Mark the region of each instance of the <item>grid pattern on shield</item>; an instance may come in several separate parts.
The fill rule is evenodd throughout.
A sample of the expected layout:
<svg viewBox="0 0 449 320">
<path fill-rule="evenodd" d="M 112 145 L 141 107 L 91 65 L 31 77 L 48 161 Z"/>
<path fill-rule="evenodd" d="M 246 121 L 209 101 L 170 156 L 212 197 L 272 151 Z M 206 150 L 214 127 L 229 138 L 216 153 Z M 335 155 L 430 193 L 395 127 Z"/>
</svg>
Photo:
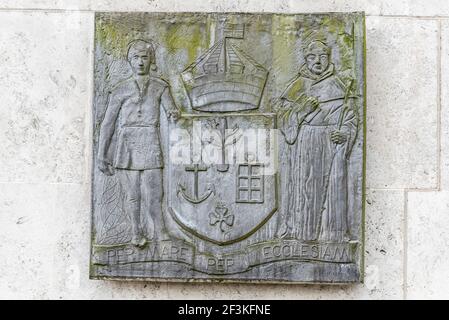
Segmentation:
<svg viewBox="0 0 449 320">
<path fill-rule="evenodd" d="M 264 203 L 264 189 L 263 168 L 262 164 L 258 163 L 251 164 L 241 164 L 238 166 L 237 175 L 236 202 L 241 203 Z"/>
</svg>

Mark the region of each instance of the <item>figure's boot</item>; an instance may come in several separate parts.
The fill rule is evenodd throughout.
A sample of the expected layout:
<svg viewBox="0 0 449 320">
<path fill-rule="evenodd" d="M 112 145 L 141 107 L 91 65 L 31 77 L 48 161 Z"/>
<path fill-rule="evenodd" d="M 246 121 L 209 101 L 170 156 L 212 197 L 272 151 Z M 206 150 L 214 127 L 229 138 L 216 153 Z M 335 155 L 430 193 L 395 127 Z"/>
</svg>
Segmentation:
<svg viewBox="0 0 449 320">
<path fill-rule="evenodd" d="M 132 237 L 131 244 L 135 245 L 133 246 L 138 246 L 140 241 L 140 236 L 138 235 L 133 235 Z"/>
<path fill-rule="evenodd" d="M 143 247 L 147 244 L 147 240 L 146 237 L 141 235 L 142 234 L 136 234 L 138 235 L 133 235 L 131 242 L 134 246 L 139 247 Z"/>
</svg>

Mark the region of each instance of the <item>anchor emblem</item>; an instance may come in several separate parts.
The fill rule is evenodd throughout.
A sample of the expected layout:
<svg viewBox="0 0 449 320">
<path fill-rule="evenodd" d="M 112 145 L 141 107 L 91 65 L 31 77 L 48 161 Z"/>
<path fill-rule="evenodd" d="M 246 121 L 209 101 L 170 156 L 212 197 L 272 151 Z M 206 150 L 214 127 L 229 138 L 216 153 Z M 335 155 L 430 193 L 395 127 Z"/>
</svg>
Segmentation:
<svg viewBox="0 0 449 320">
<path fill-rule="evenodd" d="M 199 196 L 199 173 L 202 171 L 207 171 L 207 166 L 203 165 L 195 164 L 190 166 L 186 166 L 185 169 L 186 171 L 194 173 L 193 196 L 188 195 L 186 191 L 188 189 L 183 185 L 178 182 L 177 195 L 181 194 L 184 199 L 192 203 L 197 204 L 202 202 L 208 198 L 211 194 L 215 194 L 215 188 L 213 184 L 206 184 L 206 191 L 203 195 Z"/>
</svg>

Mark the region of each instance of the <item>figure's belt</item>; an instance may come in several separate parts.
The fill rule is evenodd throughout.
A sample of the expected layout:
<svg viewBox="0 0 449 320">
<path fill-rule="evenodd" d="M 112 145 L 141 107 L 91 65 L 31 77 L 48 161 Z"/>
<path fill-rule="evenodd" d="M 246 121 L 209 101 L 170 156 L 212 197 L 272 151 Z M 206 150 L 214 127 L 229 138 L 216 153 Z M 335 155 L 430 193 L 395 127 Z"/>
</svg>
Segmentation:
<svg viewBox="0 0 449 320">
<path fill-rule="evenodd" d="M 329 127 L 336 127 L 337 125 L 337 123 L 333 124 L 319 125 L 312 124 L 306 123 L 305 122 L 301 125 L 303 126 L 316 127 L 320 127 L 324 128 Z"/>
<path fill-rule="evenodd" d="M 345 98 L 344 96 L 340 96 L 340 97 L 329 98 L 329 99 L 318 100 L 319 103 L 326 103 L 340 100 L 344 100 Z M 350 99 L 354 98 L 358 98 L 358 96 L 354 95 L 349 95 L 351 96 L 346 97 Z M 293 103 L 296 102 L 296 101 L 288 99 L 285 99 L 288 101 Z"/>
<path fill-rule="evenodd" d="M 352 99 L 356 99 L 360 97 L 356 95 L 350 95 L 346 97 L 337 97 L 325 100 L 319 101 L 320 103 L 324 103 L 340 100 L 344 100 L 345 98 Z"/>
<path fill-rule="evenodd" d="M 160 124 L 146 124 L 144 125 L 123 125 L 122 128 L 148 128 L 146 127 L 155 128 L 159 128 L 160 126 Z"/>
<path fill-rule="evenodd" d="M 344 100 L 345 97 L 343 96 L 339 97 L 335 97 L 321 100 L 318 99 L 318 102 L 321 103 L 326 103 L 340 100 Z M 296 100 L 291 100 L 287 98 L 284 100 L 290 101 L 288 102 L 294 103 L 298 101 Z M 347 98 L 357 98 L 354 96 L 350 96 Z"/>
<path fill-rule="evenodd" d="M 342 97 L 335 97 L 327 99 L 319 100 L 317 101 L 320 103 L 326 103 L 334 101 L 343 100 L 344 100 L 344 99 L 343 95 Z"/>
</svg>

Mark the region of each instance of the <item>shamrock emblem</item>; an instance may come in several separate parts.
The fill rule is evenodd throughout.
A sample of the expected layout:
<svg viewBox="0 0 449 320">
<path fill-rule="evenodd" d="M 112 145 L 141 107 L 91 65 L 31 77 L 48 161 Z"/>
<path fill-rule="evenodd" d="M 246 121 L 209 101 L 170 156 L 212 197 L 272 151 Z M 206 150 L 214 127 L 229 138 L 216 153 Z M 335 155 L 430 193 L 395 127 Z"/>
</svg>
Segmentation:
<svg viewBox="0 0 449 320">
<path fill-rule="evenodd" d="M 209 213 L 209 217 L 210 221 L 209 222 L 211 226 L 217 225 L 219 226 L 221 231 L 225 232 L 227 227 L 232 227 L 234 223 L 234 215 L 230 213 L 227 207 L 222 203 L 218 203 L 215 208 L 215 211 Z"/>
</svg>

